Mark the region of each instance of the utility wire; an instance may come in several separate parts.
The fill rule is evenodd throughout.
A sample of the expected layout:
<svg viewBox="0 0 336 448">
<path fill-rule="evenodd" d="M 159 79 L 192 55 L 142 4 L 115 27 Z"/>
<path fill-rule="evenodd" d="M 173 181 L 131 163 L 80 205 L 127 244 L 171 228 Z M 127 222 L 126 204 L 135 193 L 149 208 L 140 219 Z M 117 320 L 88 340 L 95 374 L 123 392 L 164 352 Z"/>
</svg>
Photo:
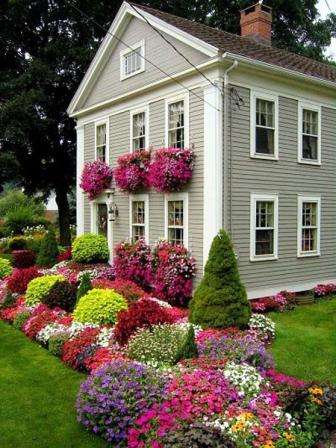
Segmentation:
<svg viewBox="0 0 336 448">
<path fill-rule="evenodd" d="M 176 78 L 165 71 L 153 62 L 151 61 L 140 53 L 137 53 L 140 57 L 150 64 L 159 71 L 179 85 L 185 90 L 199 99 L 204 103 L 215 109 L 216 111 L 221 112 L 221 109 L 219 109 L 215 106 L 202 98 L 202 97 L 186 86 Z M 131 50 L 135 50 L 129 45 L 120 38 L 113 33 L 112 33 L 79 8 L 69 0 L 69 4 L 78 12 L 84 17 L 89 20 L 104 31 L 106 33 L 110 35 Z"/>
<path fill-rule="evenodd" d="M 325 2 L 327 6 L 331 13 L 333 12 L 331 9 L 330 4 L 329 6 L 328 0 L 325 0 Z"/>
<path fill-rule="evenodd" d="M 218 89 L 222 93 L 221 89 L 210 79 L 195 65 L 168 39 L 166 37 L 159 29 L 152 25 L 148 19 L 144 16 L 134 4 L 130 3 L 128 3 L 146 22 L 151 28 L 152 29 L 167 43 L 189 64 L 203 77 L 213 86 Z"/>
</svg>

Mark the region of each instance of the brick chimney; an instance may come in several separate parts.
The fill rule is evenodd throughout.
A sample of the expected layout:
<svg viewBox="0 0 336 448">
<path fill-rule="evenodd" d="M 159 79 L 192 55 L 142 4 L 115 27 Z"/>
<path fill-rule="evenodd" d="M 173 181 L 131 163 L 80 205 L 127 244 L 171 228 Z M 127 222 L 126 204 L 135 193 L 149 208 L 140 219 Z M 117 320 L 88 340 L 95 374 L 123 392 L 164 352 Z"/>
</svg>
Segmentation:
<svg viewBox="0 0 336 448">
<path fill-rule="evenodd" d="M 267 6 L 262 4 L 262 1 L 259 1 L 258 3 L 245 9 L 241 11 L 240 26 L 241 24 L 241 37 L 251 37 L 258 41 L 271 45 L 272 16 L 272 9 Z"/>
</svg>

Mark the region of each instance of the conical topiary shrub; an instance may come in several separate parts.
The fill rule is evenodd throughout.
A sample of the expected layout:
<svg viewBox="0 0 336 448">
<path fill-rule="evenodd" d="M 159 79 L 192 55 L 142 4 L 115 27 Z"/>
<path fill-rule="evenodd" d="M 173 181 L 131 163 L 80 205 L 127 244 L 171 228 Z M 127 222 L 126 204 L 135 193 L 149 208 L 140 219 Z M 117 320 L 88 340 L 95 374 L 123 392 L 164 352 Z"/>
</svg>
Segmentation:
<svg viewBox="0 0 336 448">
<path fill-rule="evenodd" d="M 241 328 L 247 326 L 251 313 L 250 307 L 244 285 L 241 282 L 238 270 L 237 262 L 230 239 L 224 230 L 221 230 L 218 235 L 214 238 L 210 251 L 203 278 L 196 290 L 193 298 L 190 304 L 190 321 L 196 324 L 200 324 L 204 327 L 221 327 L 236 326 Z"/>
<path fill-rule="evenodd" d="M 43 266 L 48 267 L 54 265 L 57 261 L 57 257 L 59 253 L 58 245 L 55 234 L 53 230 L 49 230 L 42 239 L 36 263 L 39 266 Z"/>
</svg>

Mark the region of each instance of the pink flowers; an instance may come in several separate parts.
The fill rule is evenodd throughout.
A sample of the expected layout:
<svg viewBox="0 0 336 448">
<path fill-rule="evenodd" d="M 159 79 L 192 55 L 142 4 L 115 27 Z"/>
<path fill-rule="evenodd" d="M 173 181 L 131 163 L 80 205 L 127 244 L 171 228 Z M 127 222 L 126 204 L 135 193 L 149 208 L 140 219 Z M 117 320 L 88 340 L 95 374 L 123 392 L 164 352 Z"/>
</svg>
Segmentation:
<svg viewBox="0 0 336 448">
<path fill-rule="evenodd" d="M 148 174 L 150 159 L 150 155 L 149 151 L 137 151 L 132 153 L 123 155 L 119 157 L 117 162 L 118 166 L 114 170 L 114 175 L 116 183 L 119 189 L 132 193 L 139 191 L 148 187 Z"/>
<path fill-rule="evenodd" d="M 151 186 L 159 192 L 165 192 L 178 191 L 191 179 L 195 157 L 192 151 L 188 149 L 170 148 L 161 148 L 154 153 L 153 160 L 149 169 L 149 182 Z"/>
<path fill-rule="evenodd" d="M 106 189 L 110 188 L 113 176 L 113 172 L 111 168 L 105 163 L 101 161 L 96 161 L 85 164 L 81 178 L 81 182 L 80 186 L 88 195 L 90 200 L 94 199 L 98 196 Z"/>
<path fill-rule="evenodd" d="M 336 284 L 330 283 L 328 284 L 318 284 L 314 289 L 314 293 L 315 297 L 323 297 L 333 293 L 336 292 Z"/>
</svg>

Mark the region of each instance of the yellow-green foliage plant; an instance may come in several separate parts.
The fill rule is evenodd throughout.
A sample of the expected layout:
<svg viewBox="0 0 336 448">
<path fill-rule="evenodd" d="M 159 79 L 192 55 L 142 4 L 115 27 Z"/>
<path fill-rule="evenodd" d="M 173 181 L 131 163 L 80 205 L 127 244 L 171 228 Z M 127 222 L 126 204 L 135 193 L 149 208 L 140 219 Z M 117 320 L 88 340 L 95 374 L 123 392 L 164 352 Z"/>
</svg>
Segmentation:
<svg viewBox="0 0 336 448">
<path fill-rule="evenodd" d="M 78 236 L 75 240 L 72 247 L 72 256 L 74 261 L 78 263 L 92 263 L 107 262 L 109 258 L 109 251 L 107 239 L 103 235 L 89 234 Z"/>
<path fill-rule="evenodd" d="M 106 324 L 114 324 L 117 318 L 117 314 L 122 310 L 127 310 L 127 302 L 125 298 L 113 290 L 111 289 L 92 289 L 85 295 L 81 297 L 73 313 L 74 320 L 83 323 Z"/>
<path fill-rule="evenodd" d="M 2 258 L 0 258 L 0 279 L 2 279 L 6 277 L 11 275 L 13 269 L 9 260 Z"/>
<path fill-rule="evenodd" d="M 25 298 L 27 306 L 32 306 L 37 304 L 42 301 L 45 296 L 49 293 L 51 289 L 56 283 L 60 281 L 64 281 L 66 279 L 61 275 L 47 275 L 31 280 L 28 285 Z"/>
</svg>

